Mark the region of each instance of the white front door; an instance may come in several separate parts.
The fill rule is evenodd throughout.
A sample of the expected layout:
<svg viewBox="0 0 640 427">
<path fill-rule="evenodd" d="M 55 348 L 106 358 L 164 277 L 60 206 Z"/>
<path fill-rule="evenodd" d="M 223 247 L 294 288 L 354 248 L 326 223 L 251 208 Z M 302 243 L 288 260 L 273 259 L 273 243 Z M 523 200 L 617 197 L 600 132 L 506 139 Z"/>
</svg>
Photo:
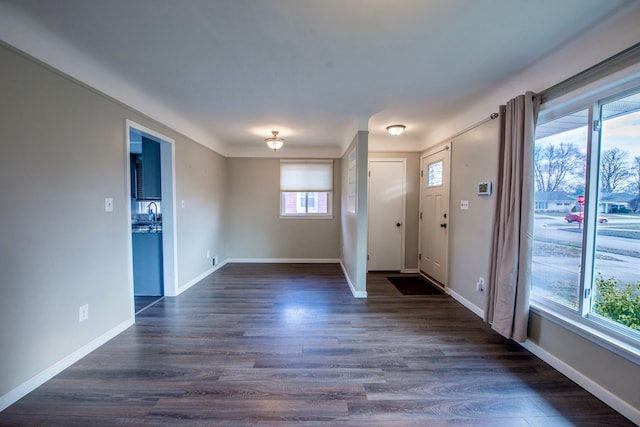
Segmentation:
<svg viewBox="0 0 640 427">
<path fill-rule="evenodd" d="M 420 242 L 420 271 L 446 286 L 447 274 L 448 244 L 448 235 L 449 219 L 448 215 L 449 201 L 449 173 L 450 153 L 448 145 L 446 148 L 433 154 L 422 157 L 421 168 L 421 202 L 420 227 L 421 231 Z"/>
<path fill-rule="evenodd" d="M 404 253 L 405 181 L 406 159 L 369 159 L 369 195 L 368 200 L 369 206 L 368 213 L 369 217 L 368 234 L 368 271 L 401 271 L 404 267 Z"/>
</svg>

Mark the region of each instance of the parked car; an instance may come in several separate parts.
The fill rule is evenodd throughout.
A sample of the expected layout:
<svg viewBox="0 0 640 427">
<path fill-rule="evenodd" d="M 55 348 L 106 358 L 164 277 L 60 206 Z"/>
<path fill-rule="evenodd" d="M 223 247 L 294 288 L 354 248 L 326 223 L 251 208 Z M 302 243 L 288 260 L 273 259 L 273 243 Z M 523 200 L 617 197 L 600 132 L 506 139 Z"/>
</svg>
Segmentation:
<svg viewBox="0 0 640 427">
<path fill-rule="evenodd" d="M 583 220 L 583 216 L 579 214 L 575 213 L 569 213 L 565 216 L 565 220 L 569 223 L 577 222 L 581 224 Z M 600 216 L 597 218 L 597 222 L 602 224 L 608 222 L 608 218 Z"/>
</svg>

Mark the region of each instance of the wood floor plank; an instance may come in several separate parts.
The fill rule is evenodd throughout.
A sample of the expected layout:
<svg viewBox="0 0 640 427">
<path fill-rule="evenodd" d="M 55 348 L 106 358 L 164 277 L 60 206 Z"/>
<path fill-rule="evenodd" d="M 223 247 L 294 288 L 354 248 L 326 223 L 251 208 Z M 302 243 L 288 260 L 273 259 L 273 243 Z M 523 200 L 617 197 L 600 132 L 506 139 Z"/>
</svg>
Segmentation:
<svg viewBox="0 0 640 427">
<path fill-rule="evenodd" d="M 498 335 L 472 313 L 447 295 L 409 296 L 400 294 L 382 273 L 368 274 L 369 299 L 354 299 L 338 264 L 228 264 L 176 298 L 166 297 L 138 314 L 135 325 L 0 413 L 0 425 L 93 426 L 113 425 L 156 426 L 392 426 L 397 427 L 434 426 L 624 426 L 633 424 L 518 345 Z"/>
</svg>

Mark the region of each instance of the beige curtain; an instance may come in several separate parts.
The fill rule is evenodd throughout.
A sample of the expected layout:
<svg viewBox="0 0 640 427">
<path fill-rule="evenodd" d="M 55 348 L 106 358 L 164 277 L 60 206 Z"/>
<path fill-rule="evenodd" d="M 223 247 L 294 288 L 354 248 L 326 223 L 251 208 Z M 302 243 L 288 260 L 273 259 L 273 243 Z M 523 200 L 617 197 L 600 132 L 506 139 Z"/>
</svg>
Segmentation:
<svg viewBox="0 0 640 427">
<path fill-rule="evenodd" d="M 485 315 L 485 321 L 489 322 L 494 330 L 506 337 L 521 342 L 526 341 L 529 310 L 530 271 L 533 225 L 533 205 L 534 187 L 533 156 L 534 134 L 539 102 L 531 92 L 513 99 L 500 108 L 501 138 L 499 156 L 499 172 L 496 190 L 496 212 L 494 224 Z"/>
</svg>

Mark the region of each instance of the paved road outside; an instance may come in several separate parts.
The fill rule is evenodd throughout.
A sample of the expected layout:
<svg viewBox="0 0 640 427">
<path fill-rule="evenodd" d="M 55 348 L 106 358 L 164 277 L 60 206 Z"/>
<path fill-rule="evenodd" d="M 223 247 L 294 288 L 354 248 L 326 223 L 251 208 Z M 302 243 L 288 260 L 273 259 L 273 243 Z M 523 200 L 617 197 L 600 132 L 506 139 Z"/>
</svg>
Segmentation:
<svg viewBox="0 0 640 427">
<path fill-rule="evenodd" d="M 577 298 L 577 290 L 579 286 L 581 262 L 580 256 L 583 236 L 582 227 L 576 223 L 569 224 L 564 220 L 564 216 L 536 214 L 534 224 L 534 252 L 532 262 L 532 274 L 536 289 L 556 292 L 558 287 L 573 288 L 574 292 L 564 292 L 564 297 L 570 299 Z M 640 283 L 640 217 L 625 215 L 608 215 L 609 223 L 597 225 L 599 231 L 606 230 L 615 230 L 628 236 L 624 237 L 609 236 L 599 233 L 596 237 L 597 256 L 595 262 L 595 272 L 606 278 L 615 277 L 626 283 Z"/>
</svg>

